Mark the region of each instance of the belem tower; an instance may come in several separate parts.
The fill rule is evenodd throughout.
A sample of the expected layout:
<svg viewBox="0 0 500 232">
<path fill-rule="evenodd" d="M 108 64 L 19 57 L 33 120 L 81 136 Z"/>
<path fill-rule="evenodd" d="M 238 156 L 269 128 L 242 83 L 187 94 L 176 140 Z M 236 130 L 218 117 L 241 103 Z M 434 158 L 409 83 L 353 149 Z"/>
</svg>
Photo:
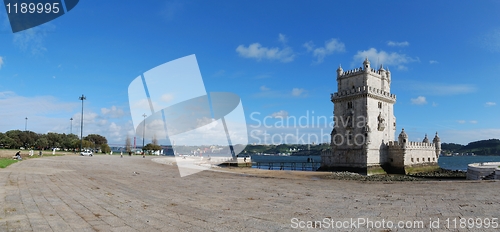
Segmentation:
<svg viewBox="0 0 500 232">
<path fill-rule="evenodd" d="M 403 128 L 395 141 L 396 119 L 394 115 L 394 105 L 396 101 L 396 96 L 390 92 L 391 76 L 389 69 L 385 70 L 382 64 L 378 70 L 371 68 L 369 61 L 366 57 L 362 67 L 347 71 L 343 70 L 341 66 L 337 69 L 337 80 L 338 92 L 331 94 L 331 100 L 334 105 L 334 127 L 331 133 L 331 149 L 323 151 L 321 155 L 322 164 L 320 170 L 349 171 L 367 174 L 399 173 L 403 174 L 420 171 L 430 170 L 438 168 L 438 159 L 441 152 L 441 143 L 437 133 L 431 142 L 426 135 L 422 142 L 412 142 L 408 140 L 408 136 Z"/>
</svg>

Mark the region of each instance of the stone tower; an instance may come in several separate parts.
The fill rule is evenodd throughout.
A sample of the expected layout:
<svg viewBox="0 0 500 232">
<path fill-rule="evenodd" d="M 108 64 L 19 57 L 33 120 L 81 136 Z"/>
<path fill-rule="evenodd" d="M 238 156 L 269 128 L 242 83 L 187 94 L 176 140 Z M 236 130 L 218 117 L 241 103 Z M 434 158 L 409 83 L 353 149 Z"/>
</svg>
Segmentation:
<svg viewBox="0 0 500 232">
<path fill-rule="evenodd" d="M 368 59 L 366 58 L 363 63 L 363 67 L 345 71 L 340 66 L 337 70 L 337 81 L 338 91 L 331 95 L 331 100 L 334 104 L 334 127 L 331 134 L 331 154 L 322 158 L 323 165 L 335 170 L 339 170 L 354 171 L 364 173 L 379 172 L 376 170 L 381 169 L 380 164 L 388 162 L 388 156 L 386 147 L 387 141 L 394 141 L 396 126 L 396 119 L 394 115 L 393 106 L 396 100 L 396 96 L 390 93 L 391 75 L 390 71 L 384 69 L 382 64 L 378 70 L 372 68 Z"/>
</svg>

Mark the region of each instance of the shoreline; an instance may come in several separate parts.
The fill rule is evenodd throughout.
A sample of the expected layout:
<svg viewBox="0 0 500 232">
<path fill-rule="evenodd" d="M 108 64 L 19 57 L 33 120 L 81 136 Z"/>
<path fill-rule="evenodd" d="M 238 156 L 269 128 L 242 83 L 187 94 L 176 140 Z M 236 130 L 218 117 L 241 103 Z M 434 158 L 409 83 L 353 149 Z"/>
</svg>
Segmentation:
<svg viewBox="0 0 500 232">
<path fill-rule="evenodd" d="M 247 167 L 239 167 L 217 166 L 212 165 L 211 169 L 210 167 L 205 171 L 223 172 L 235 174 L 258 176 L 271 178 L 290 179 L 309 179 L 313 178 L 318 179 L 330 179 L 352 181 L 371 181 L 376 182 L 401 181 L 405 182 L 406 181 L 412 182 L 417 181 L 466 181 L 466 172 L 458 170 L 453 170 L 441 169 L 436 172 L 431 173 L 435 175 L 429 175 L 429 173 L 417 173 L 409 175 L 399 175 L 395 174 L 377 175 L 366 176 L 355 173 L 349 172 L 314 171 L 281 170 L 270 170 Z M 151 161 L 162 164 L 176 166 L 175 158 L 166 157 L 164 158 L 153 158 Z"/>
</svg>

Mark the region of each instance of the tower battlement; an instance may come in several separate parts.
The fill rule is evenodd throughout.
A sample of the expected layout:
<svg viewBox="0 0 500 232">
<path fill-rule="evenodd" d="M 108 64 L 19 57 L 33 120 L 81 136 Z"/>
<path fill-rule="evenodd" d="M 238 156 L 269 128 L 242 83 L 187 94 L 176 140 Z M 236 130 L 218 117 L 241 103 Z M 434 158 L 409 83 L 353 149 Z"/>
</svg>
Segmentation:
<svg viewBox="0 0 500 232">
<path fill-rule="evenodd" d="M 433 143 L 420 142 L 408 141 L 404 147 L 404 148 L 409 149 L 436 149 L 436 145 Z M 387 145 L 389 149 L 394 148 L 399 148 L 403 147 L 403 144 L 398 141 L 389 141 L 387 144 Z"/>
<path fill-rule="evenodd" d="M 361 67 L 349 70 L 344 71 L 340 66 L 338 70 L 337 71 L 337 79 L 346 78 L 363 74 L 369 74 L 379 78 L 386 78 L 390 79 L 391 75 L 391 73 L 388 68 L 386 71 L 381 65 L 379 69 L 377 70 L 369 66 L 365 68 Z"/>
<path fill-rule="evenodd" d="M 338 92 L 331 94 L 331 101 L 334 102 L 341 99 L 342 98 L 365 94 L 372 94 L 372 95 L 381 97 L 388 98 L 395 102 L 396 100 L 396 95 L 380 89 L 374 87 L 368 86 L 359 86 L 350 90 L 346 90 Z"/>
</svg>

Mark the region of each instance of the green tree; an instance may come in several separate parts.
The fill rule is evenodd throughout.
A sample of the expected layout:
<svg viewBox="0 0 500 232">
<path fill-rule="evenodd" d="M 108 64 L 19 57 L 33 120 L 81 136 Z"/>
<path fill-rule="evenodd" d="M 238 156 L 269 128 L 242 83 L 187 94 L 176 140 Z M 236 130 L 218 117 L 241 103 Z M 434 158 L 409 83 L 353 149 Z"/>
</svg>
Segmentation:
<svg viewBox="0 0 500 232">
<path fill-rule="evenodd" d="M 57 133 L 52 132 L 48 132 L 50 133 L 47 133 L 47 139 L 49 143 L 49 147 L 52 148 L 60 148 L 62 144 L 63 140 L 62 135 Z"/>
<path fill-rule="evenodd" d="M 154 152 L 161 150 L 161 146 L 150 143 L 148 143 L 148 144 L 144 146 L 143 150 L 147 151 L 150 155 L 151 154 Z"/>
<path fill-rule="evenodd" d="M 89 141 L 84 139 L 82 145 L 82 149 L 92 149 L 94 144 L 93 143 Z M 80 145 L 81 144 L 77 145 L 80 146 Z"/>
<path fill-rule="evenodd" d="M 13 149 L 19 148 L 24 145 L 23 144 L 23 143 L 20 137 L 21 137 L 21 131 L 19 130 L 10 130 L 5 133 L 5 135 L 11 139 L 12 139 L 11 148 L 15 148 Z"/>
<path fill-rule="evenodd" d="M 84 140 L 87 140 L 92 143 L 92 148 L 97 149 L 101 149 L 101 145 L 106 144 L 107 144 L 107 139 L 103 136 L 96 134 L 90 134 L 85 137 L 84 136 Z"/>
<path fill-rule="evenodd" d="M 101 144 L 101 149 L 102 153 L 107 153 L 111 152 L 111 149 L 108 144 L 103 144 L 102 146 Z"/>
<path fill-rule="evenodd" d="M 35 142 L 35 146 L 39 149 L 42 150 L 46 149 L 49 145 L 49 142 L 46 136 L 44 135 L 43 135 Z"/>
<path fill-rule="evenodd" d="M 16 144 L 15 140 L 9 137 L 5 134 L 4 133 L 0 133 L 0 146 L 3 146 L 5 148 L 14 148 Z"/>
<path fill-rule="evenodd" d="M 62 145 L 63 148 L 66 149 L 70 149 L 75 150 L 75 149 L 80 146 L 74 146 L 75 142 L 79 142 L 79 139 L 77 135 L 73 134 L 63 134 Z"/>
</svg>

